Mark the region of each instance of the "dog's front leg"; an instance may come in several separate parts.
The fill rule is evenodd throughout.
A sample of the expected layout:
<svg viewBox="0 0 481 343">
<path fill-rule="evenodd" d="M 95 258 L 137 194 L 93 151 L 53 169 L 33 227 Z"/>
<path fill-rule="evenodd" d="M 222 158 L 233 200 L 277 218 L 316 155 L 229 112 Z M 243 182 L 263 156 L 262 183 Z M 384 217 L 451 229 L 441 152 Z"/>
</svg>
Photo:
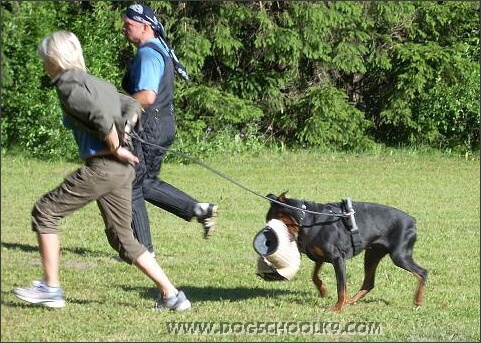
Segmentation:
<svg viewBox="0 0 481 343">
<path fill-rule="evenodd" d="M 337 283 L 338 300 L 336 304 L 331 308 L 331 311 L 341 311 L 347 300 L 347 293 L 346 270 L 346 265 L 345 260 L 341 257 L 337 257 L 339 258 L 334 259 L 332 263 L 334 267 Z"/>
<path fill-rule="evenodd" d="M 316 262 L 315 265 L 314 270 L 312 274 L 312 280 L 319 292 L 321 297 L 325 297 L 327 295 L 327 291 L 325 286 L 322 282 L 318 275 L 323 264 L 323 262 Z"/>
</svg>

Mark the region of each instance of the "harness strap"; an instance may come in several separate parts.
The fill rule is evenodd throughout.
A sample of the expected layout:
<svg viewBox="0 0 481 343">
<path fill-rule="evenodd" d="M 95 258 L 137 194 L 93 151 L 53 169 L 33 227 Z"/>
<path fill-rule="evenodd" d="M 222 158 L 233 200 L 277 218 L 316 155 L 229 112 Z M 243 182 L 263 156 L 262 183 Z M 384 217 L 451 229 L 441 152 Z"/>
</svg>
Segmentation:
<svg viewBox="0 0 481 343">
<path fill-rule="evenodd" d="M 352 207 L 352 202 L 351 198 L 347 198 L 342 200 L 342 204 L 346 211 L 349 219 L 347 222 L 347 226 L 350 233 L 354 251 L 354 255 L 355 255 L 362 251 L 362 241 L 357 224 L 356 223 L 354 214 L 356 214 Z"/>
</svg>

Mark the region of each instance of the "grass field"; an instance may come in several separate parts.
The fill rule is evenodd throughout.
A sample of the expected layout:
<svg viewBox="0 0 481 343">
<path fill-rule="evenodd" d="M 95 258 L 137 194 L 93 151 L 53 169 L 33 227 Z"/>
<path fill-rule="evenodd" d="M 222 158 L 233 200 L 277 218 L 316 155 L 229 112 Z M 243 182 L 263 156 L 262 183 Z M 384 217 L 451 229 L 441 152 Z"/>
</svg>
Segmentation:
<svg viewBox="0 0 481 343">
<path fill-rule="evenodd" d="M 320 275 L 328 287 L 328 297 L 321 299 L 310 279 L 313 263 L 303 255 L 300 272 L 289 282 L 266 282 L 255 275 L 257 256 L 252 245 L 253 237 L 263 226 L 268 205 L 267 201 L 229 182 L 198 165 L 165 164 L 163 168 L 163 178 L 201 200 L 219 203 L 218 230 L 210 240 L 203 240 L 200 225 L 194 221 L 189 223 L 148 205 L 157 258 L 175 284 L 186 293 L 194 305 L 191 311 L 180 313 L 158 313 L 151 310 L 157 293 L 152 283 L 133 267 L 113 260 L 114 252 L 107 244 L 100 215 L 95 204 L 91 204 L 61 222 L 61 279 L 68 306 L 59 310 L 31 306 L 12 296 L 11 289 L 18 285 L 26 286 L 41 275 L 36 239 L 30 228 L 30 211 L 33 204 L 42 194 L 54 187 L 78 165 L 70 163 L 50 163 L 9 156 L 2 157 L 1 250 L 1 341 L 8 341 L 269 341 L 321 342 L 326 341 L 480 341 L 480 161 L 395 150 L 392 154 L 364 155 L 297 153 L 266 154 L 261 156 L 218 156 L 204 162 L 259 194 L 288 192 L 287 196 L 320 202 L 334 202 L 350 196 L 355 201 L 377 202 L 401 208 L 415 217 L 418 223 L 418 239 L 414 249 L 414 259 L 430 271 L 423 306 L 416 309 L 412 303 L 417 280 L 409 273 L 394 266 L 387 256 L 379 266 L 375 289 L 357 304 L 346 307 L 340 314 L 328 311 L 337 299 L 334 272 L 331 265 L 326 265 Z M 361 255 L 347 262 L 348 289 L 351 296 L 361 286 L 363 275 Z M 196 332 L 169 332 L 168 325 L 184 325 L 198 325 Z M 202 325 L 212 325 L 212 330 L 223 328 L 223 334 L 207 330 L 201 333 Z M 374 325 L 376 330 L 368 333 L 368 325 Z M 351 330 L 340 334 L 338 327 Z"/>
</svg>

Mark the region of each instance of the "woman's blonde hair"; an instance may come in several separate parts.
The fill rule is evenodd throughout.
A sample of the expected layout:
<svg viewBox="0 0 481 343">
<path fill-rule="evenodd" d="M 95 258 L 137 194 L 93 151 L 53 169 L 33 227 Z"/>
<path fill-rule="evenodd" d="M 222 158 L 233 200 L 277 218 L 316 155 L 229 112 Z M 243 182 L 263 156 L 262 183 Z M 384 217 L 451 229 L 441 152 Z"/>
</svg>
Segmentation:
<svg viewBox="0 0 481 343">
<path fill-rule="evenodd" d="M 81 69 L 86 71 L 86 68 L 81 45 L 75 34 L 71 32 L 60 30 L 62 31 L 57 31 L 43 39 L 38 47 L 38 56 L 44 61 L 48 59 L 51 62 L 56 64 L 64 71 L 70 69 Z"/>
</svg>

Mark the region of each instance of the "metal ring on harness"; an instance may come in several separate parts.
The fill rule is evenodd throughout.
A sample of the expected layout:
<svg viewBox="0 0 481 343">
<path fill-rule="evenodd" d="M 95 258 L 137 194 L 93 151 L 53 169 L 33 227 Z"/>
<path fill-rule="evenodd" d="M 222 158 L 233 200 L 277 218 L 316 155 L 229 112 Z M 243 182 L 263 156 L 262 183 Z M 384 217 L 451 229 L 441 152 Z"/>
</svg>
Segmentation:
<svg viewBox="0 0 481 343">
<path fill-rule="evenodd" d="M 286 225 L 282 221 L 275 219 L 271 219 L 263 229 L 256 234 L 253 244 L 256 251 L 260 256 L 257 261 L 257 275 L 268 281 L 280 281 L 291 280 L 300 269 L 301 256 L 298 248 L 296 239 L 289 232 Z"/>
</svg>

